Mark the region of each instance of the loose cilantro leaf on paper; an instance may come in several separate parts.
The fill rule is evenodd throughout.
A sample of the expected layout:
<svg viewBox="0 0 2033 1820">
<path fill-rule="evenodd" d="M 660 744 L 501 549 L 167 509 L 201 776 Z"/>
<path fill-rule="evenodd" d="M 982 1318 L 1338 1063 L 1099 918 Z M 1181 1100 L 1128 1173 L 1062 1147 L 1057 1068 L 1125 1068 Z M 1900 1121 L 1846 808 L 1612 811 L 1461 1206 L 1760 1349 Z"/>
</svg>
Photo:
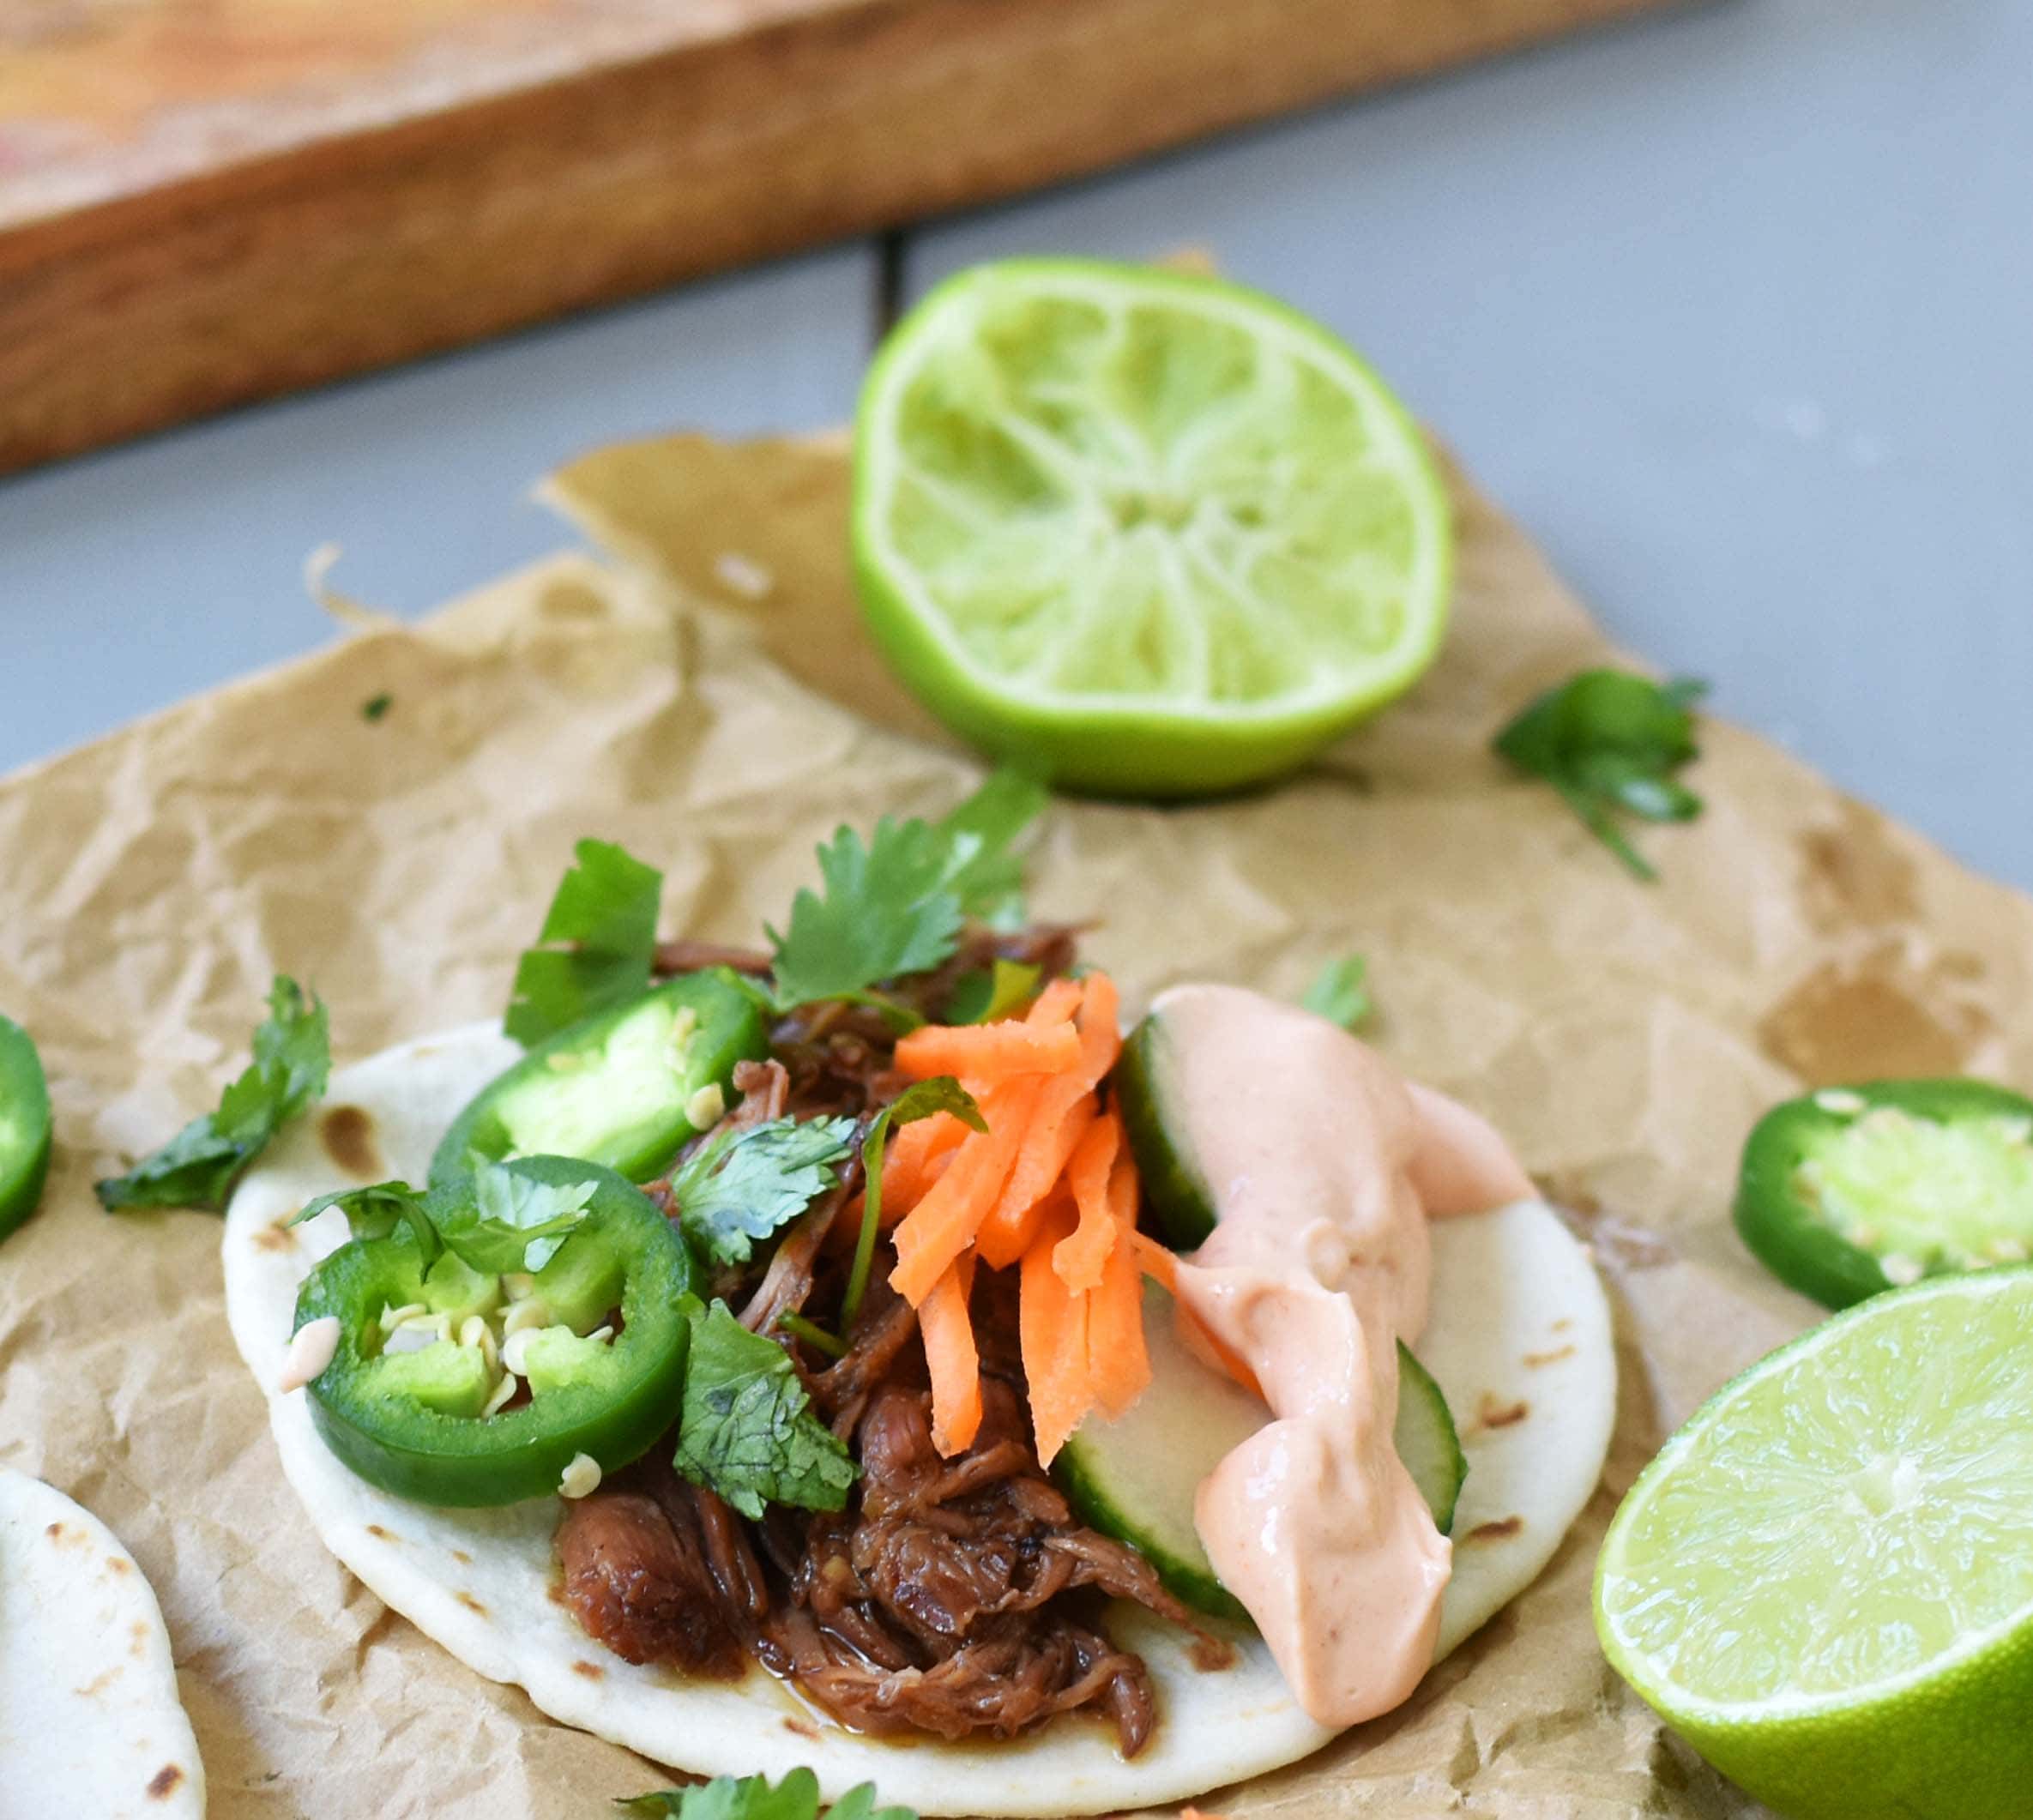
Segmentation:
<svg viewBox="0 0 2033 1820">
<path fill-rule="evenodd" d="M 1366 984 L 1366 960 L 1361 954 L 1351 953 L 1326 962 L 1302 998 L 1303 1007 L 1352 1031 L 1367 1020 L 1373 1008 Z"/>
<path fill-rule="evenodd" d="M 990 970 L 966 973 L 956 981 L 945 1010 L 946 1021 L 956 1024 L 980 1024 L 1010 1017 L 1036 993 L 1042 973 L 1039 966 L 997 958 Z"/>
<path fill-rule="evenodd" d="M 347 1220 L 350 1236 L 354 1239 L 372 1240 L 390 1237 L 400 1224 L 407 1224 L 414 1236 L 426 1271 L 443 1251 L 443 1239 L 426 1208 L 428 1194 L 397 1179 L 375 1184 L 328 1193 L 310 1201 L 289 1223 L 291 1226 L 307 1222 L 331 1207 L 338 1207 Z"/>
<path fill-rule="evenodd" d="M 1656 871 L 1632 848 L 1614 817 L 1618 809 L 1654 822 L 1686 821 L 1699 814 L 1703 802 L 1673 774 L 1698 755 L 1691 705 L 1706 692 L 1706 683 L 1684 679 L 1661 685 L 1644 678 L 1606 669 L 1585 671 L 1535 699 L 1496 737 L 1493 750 L 1520 770 L 1550 783 L 1596 836 L 1639 879 L 1654 880 Z"/>
<path fill-rule="evenodd" d="M 733 1265 L 749 1262 L 753 1241 L 767 1238 L 802 1213 L 816 1197 L 837 1184 L 836 1166 L 850 1155 L 854 1122 L 848 1118 L 826 1118 L 801 1122 L 786 1118 L 759 1124 L 730 1136 L 723 1132 L 699 1148 L 671 1178 L 670 1192 L 679 1210 L 680 1228 L 697 1250 L 716 1263 Z"/>
<path fill-rule="evenodd" d="M 615 1805 L 624 1812 L 649 1820 L 821 1820 L 818 1781 L 811 1770 L 801 1768 L 791 1771 L 774 1788 L 762 1775 L 738 1780 L 726 1775 L 703 1785 L 656 1792 L 617 1800 Z M 853 1788 L 823 1816 L 823 1820 L 918 1820 L 914 1811 L 897 1805 L 877 1808 L 874 1784 L 866 1782 Z"/>
<path fill-rule="evenodd" d="M 591 1015 L 645 991 L 650 984 L 662 874 L 613 843 L 582 839 L 575 846 L 576 863 L 564 875 L 549 907 L 536 947 L 525 950 L 519 960 L 504 1030 L 527 1047 Z"/>
<path fill-rule="evenodd" d="M 817 851 L 823 888 L 798 892 L 786 930 L 770 929 L 776 1004 L 782 1008 L 825 999 L 866 997 L 884 981 L 931 970 L 954 952 L 964 917 L 972 914 L 1000 925 L 1022 916 L 1020 864 L 1010 846 L 1044 805 L 1041 788 L 1013 773 L 999 772 L 938 823 L 883 818 L 866 841 L 845 826 Z"/>
<path fill-rule="evenodd" d="M 864 1139 L 862 1151 L 865 1182 L 863 1217 L 841 1310 L 840 1326 L 844 1334 L 851 1329 L 866 1291 L 880 1220 L 883 1162 L 887 1137 L 891 1129 L 944 1112 L 955 1115 L 977 1131 L 986 1132 L 988 1127 L 976 1101 L 953 1076 L 937 1076 L 914 1084 L 878 1113 Z"/>
<path fill-rule="evenodd" d="M 768 1502 L 828 1511 L 842 1510 L 858 1473 L 844 1444 L 811 1413 L 808 1397 L 786 1352 L 771 1340 L 748 1331 L 717 1299 L 708 1308 L 694 1302 L 690 1311 L 691 1340 L 674 1465 L 682 1476 L 715 1492 L 749 1519 L 759 1520 Z"/>
<path fill-rule="evenodd" d="M 593 1180 L 557 1184 L 534 1180 L 499 1164 L 484 1164 L 471 1176 L 456 1177 L 422 1190 L 395 1180 L 323 1195 L 308 1202 L 289 1224 L 305 1223 L 334 1205 L 344 1212 L 353 1239 L 389 1238 L 402 1222 L 410 1226 L 427 1270 L 448 1248 L 474 1269 L 487 1274 L 541 1270 L 583 1220 L 597 1184 Z"/>
<path fill-rule="evenodd" d="M 394 698 L 391 693 L 381 692 L 369 698 L 362 703 L 360 711 L 363 720 L 371 724 L 377 722 L 384 717 L 393 705 Z"/>
<path fill-rule="evenodd" d="M 329 1071 L 329 1023 L 324 1004 L 287 976 L 277 975 L 268 995 L 269 1015 L 253 1034 L 251 1064 L 223 1093 L 218 1110 L 191 1121 L 166 1144 L 124 1175 L 99 1181 L 94 1191 L 107 1211 L 139 1207 L 183 1207 L 220 1210 L 236 1178 L 287 1120 L 298 1115 L 323 1092 Z"/>
</svg>

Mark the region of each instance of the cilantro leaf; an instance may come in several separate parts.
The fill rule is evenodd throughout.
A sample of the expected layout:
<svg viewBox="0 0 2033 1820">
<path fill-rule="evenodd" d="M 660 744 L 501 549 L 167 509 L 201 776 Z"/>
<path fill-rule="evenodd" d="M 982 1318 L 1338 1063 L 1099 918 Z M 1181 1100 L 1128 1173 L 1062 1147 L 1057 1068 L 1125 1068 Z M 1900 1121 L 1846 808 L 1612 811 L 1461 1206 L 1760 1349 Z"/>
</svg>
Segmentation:
<svg viewBox="0 0 2033 1820">
<path fill-rule="evenodd" d="M 525 950 L 519 960 L 504 1028 L 510 1038 L 528 1046 L 578 1021 L 649 989 L 663 874 L 613 843 L 583 839 L 575 846 L 576 863 L 564 876 L 549 907 L 536 947 Z"/>
<path fill-rule="evenodd" d="M 1012 1015 L 1036 993 L 1042 973 L 1040 967 L 998 957 L 990 970 L 964 973 L 955 985 L 945 1010 L 946 1021 L 956 1024 L 987 1023 Z"/>
<path fill-rule="evenodd" d="M 388 713 L 393 705 L 394 700 L 392 694 L 384 691 L 370 697 L 361 704 L 360 713 L 362 719 L 371 724 L 380 721 Z"/>
<path fill-rule="evenodd" d="M 416 1238 L 425 1271 L 435 1263 L 443 1250 L 443 1242 L 425 1204 L 429 1196 L 399 1179 L 329 1193 L 310 1201 L 288 1224 L 293 1226 L 307 1222 L 331 1207 L 338 1207 L 347 1220 L 350 1236 L 355 1239 L 372 1240 L 390 1237 L 399 1224 L 407 1223 Z"/>
<path fill-rule="evenodd" d="M 950 885 L 953 863 L 950 844 L 931 825 L 915 819 L 899 823 L 887 817 L 879 820 L 868 843 L 845 826 L 817 851 L 824 890 L 799 889 L 785 933 L 765 925 L 772 946 L 777 1001 L 781 1006 L 856 996 L 885 980 L 934 968 L 954 950 L 962 923 L 961 902 Z M 971 858 L 976 837 L 968 836 Z"/>
<path fill-rule="evenodd" d="M 1374 1007 L 1366 985 L 1366 960 L 1361 954 L 1350 953 L 1326 962 L 1310 986 L 1302 999 L 1303 1007 L 1353 1032 L 1369 1017 Z"/>
<path fill-rule="evenodd" d="M 789 1355 L 776 1343 L 743 1327 L 723 1302 L 716 1299 L 708 1308 L 693 1301 L 690 1310 L 691 1339 L 674 1464 L 682 1476 L 715 1492 L 751 1520 L 761 1519 L 766 1502 L 829 1511 L 842 1510 L 858 1473 L 844 1444 L 815 1418 Z"/>
<path fill-rule="evenodd" d="M 997 772 L 940 823 L 882 819 L 867 841 L 844 825 L 817 851 L 823 889 L 798 892 L 786 931 L 766 929 L 773 949 L 776 1005 L 782 1009 L 823 999 L 865 997 L 883 982 L 934 968 L 955 951 L 964 916 L 974 914 L 1000 925 L 1023 917 L 1020 864 L 1010 847 L 1044 805 L 1042 788 L 1014 773 Z"/>
<path fill-rule="evenodd" d="M 325 1006 L 286 976 L 276 975 L 268 997 L 269 1015 L 253 1034 L 251 1063 L 224 1091 L 217 1111 L 195 1119 L 127 1174 L 94 1184 L 100 1202 L 109 1211 L 136 1207 L 185 1207 L 221 1210 L 235 1180 L 287 1121 L 300 1113 L 324 1091 L 329 1071 L 329 1023 Z"/>
<path fill-rule="evenodd" d="M 791 1770 L 775 1788 L 762 1775 L 738 1780 L 726 1775 L 703 1785 L 656 1792 L 617 1800 L 615 1805 L 626 1813 L 650 1820 L 820 1820 L 818 1781 L 809 1769 Z M 874 1784 L 866 1782 L 853 1788 L 828 1811 L 823 1820 L 918 1820 L 914 1811 L 896 1805 L 877 1809 Z"/>
<path fill-rule="evenodd" d="M 991 774 L 976 791 L 937 824 L 938 832 L 953 843 L 972 836 L 979 844 L 970 856 L 958 865 L 950 880 L 964 913 L 1004 931 L 1022 927 L 1025 917 L 1022 857 L 1012 849 L 1016 841 L 1046 809 L 1048 793 L 1039 781 L 1019 772 L 1002 768 Z"/>
<path fill-rule="evenodd" d="M 854 1121 L 842 1117 L 799 1121 L 786 1118 L 753 1126 L 731 1136 L 722 1132 L 697 1151 L 671 1179 L 671 1193 L 679 1209 L 681 1230 L 700 1252 L 720 1264 L 748 1263 L 754 1240 L 766 1238 L 798 1215 L 838 1180 L 835 1166 L 849 1156 Z"/>
<path fill-rule="evenodd" d="M 953 1114 L 977 1131 L 986 1132 L 987 1125 L 976 1101 L 953 1076 L 937 1076 L 914 1084 L 882 1110 L 872 1124 L 862 1144 L 865 1184 L 863 1217 L 841 1310 L 840 1325 L 843 1334 L 851 1328 L 866 1291 L 880 1220 L 883 1162 L 887 1136 L 891 1129 L 943 1112 Z"/>
<path fill-rule="evenodd" d="M 433 1199 L 429 1208 L 446 1245 L 475 1270 L 491 1274 L 520 1270 L 535 1273 L 547 1264 L 585 1218 L 597 1184 L 594 1178 L 561 1184 L 539 1181 L 499 1164 L 484 1163 L 474 1172 L 468 1191 L 460 1192 L 460 1183 L 450 1184 L 442 1202 Z"/>
<path fill-rule="evenodd" d="M 302 1224 L 335 1205 L 345 1214 L 353 1239 L 383 1239 L 406 1223 L 416 1239 L 426 1271 L 448 1248 L 474 1270 L 491 1275 L 542 1269 L 582 1222 L 597 1184 L 593 1179 L 558 1184 L 533 1179 L 504 1165 L 487 1163 L 470 1176 L 461 1175 L 420 1190 L 397 1180 L 325 1194 L 310 1201 L 289 1223 Z"/>
<path fill-rule="evenodd" d="M 1638 877 L 1650 882 L 1656 872 L 1632 847 L 1614 815 L 1617 809 L 1657 823 L 1690 820 L 1701 812 L 1702 800 L 1672 774 L 1698 755 L 1691 705 L 1706 691 L 1705 683 L 1685 679 L 1662 685 L 1641 677 L 1607 669 L 1589 670 L 1539 696 L 1497 735 L 1493 749 L 1519 770 L 1548 782 L 1596 836 Z"/>
</svg>

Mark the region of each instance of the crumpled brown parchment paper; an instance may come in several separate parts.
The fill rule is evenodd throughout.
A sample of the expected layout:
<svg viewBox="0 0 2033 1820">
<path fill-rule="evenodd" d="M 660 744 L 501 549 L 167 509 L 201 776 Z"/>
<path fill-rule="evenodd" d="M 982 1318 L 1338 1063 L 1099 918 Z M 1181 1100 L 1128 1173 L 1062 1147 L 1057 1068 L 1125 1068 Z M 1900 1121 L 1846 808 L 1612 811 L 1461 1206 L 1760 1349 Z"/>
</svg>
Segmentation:
<svg viewBox="0 0 2033 1820">
<path fill-rule="evenodd" d="M 0 1003 L 39 1037 L 57 1108 L 57 1160 L 44 1210 L 0 1250 L 0 1460 L 47 1477 L 99 1512 L 133 1550 L 161 1596 L 220 1817 L 584 1816 L 666 1777 L 625 1753 L 556 1726 L 429 1645 L 324 1555 L 281 1479 L 258 1394 L 232 1352 L 221 1309 L 218 1222 L 200 1213 L 105 1216 L 88 1185 L 118 1153 L 160 1142 L 236 1069 L 273 970 L 309 978 L 328 998 L 340 1058 L 502 1009 L 512 965 L 580 835 L 616 837 L 667 869 L 668 929 L 745 941 L 811 876 L 811 847 L 840 821 L 944 809 L 979 774 L 890 681 L 862 635 L 844 571 L 844 464 L 831 447 L 673 439 L 600 452 L 558 477 L 552 495 L 618 553 L 618 568 L 565 556 L 509 578 L 410 630 L 383 624 L 0 783 Z M 1232 1815 L 1739 1816 L 1754 1810 L 1658 1727 L 1601 1661 L 1586 1607 L 1590 1560 L 1617 1492 L 1705 1391 L 1814 1316 L 1747 1260 L 1726 1218 L 1736 1153 L 1756 1114 L 1803 1081 L 1962 1068 L 2033 1079 L 2033 1037 L 2010 1026 L 2033 973 L 2033 901 L 1978 878 L 1749 734 L 1709 723 L 1698 823 L 1642 834 L 1664 882 L 1631 881 L 1542 788 L 1507 776 L 1487 752 L 1491 732 L 1533 691 L 1611 651 L 1522 533 L 1462 484 L 1460 597 L 1445 658 L 1407 702 L 1276 792 L 1202 807 L 1059 804 L 1032 865 L 1041 913 L 1100 919 L 1089 947 L 1137 1002 L 1173 979 L 1216 977 L 1295 994 L 1326 954 L 1365 951 L 1382 1011 L 1371 1034 L 1403 1067 L 1483 1108 L 1593 1239 L 1618 1307 L 1624 1395 L 1608 1484 L 1543 1580 L 1391 1715 L 1300 1766 L 1204 1804 Z"/>
</svg>

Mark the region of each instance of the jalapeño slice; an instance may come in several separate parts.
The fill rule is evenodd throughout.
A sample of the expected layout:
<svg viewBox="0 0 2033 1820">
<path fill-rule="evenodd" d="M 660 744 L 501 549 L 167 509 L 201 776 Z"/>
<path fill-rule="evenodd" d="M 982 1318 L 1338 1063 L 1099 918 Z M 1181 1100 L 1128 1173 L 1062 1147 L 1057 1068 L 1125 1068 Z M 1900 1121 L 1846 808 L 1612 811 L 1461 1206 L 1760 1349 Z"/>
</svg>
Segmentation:
<svg viewBox="0 0 2033 1820">
<path fill-rule="evenodd" d="M 1752 1130 L 1744 1153 L 1734 1218 L 1746 1244 L 1784 1282 L 1835 1310 L 1921 1278 L 2024 1261 L 2033 1252 L 2033 1100 L 2001 1087 L 1974 1079 L 1883 1082 L 1820 1090 L 1774 1107 Z"/>
<path fill-rule="evenodd" d="M 679 1404 L 688 1346 L 687 1299 L 698 1293 L 696 1263 L 673 1226 L 640 1191 L 613 1172 L 580 1160 L 543 1155 L 510 1163 L 511 1172 L 557 1186 L 594 1182 L 585 1217 L 539 1272 L 501 1278 L 477 1271 L 449 1250 L 426 1270 L 412 1232 L 348 1242 L 317 1265 L 299 1292 L 296 1328 L 333 1317 L 340 1328 L 331 1361 L 308 1385 L 313 1421 L 332 1452 L 359 1477 L 402 1498 L 442 1506 L 493 1506 L 558 1492 L 566 1467 L 582 1453 L 610 1472 L 640 1456 L 670 1426 Z"/>
<path fill-rule="evenodd" d="M 574 1025 L 540 1043 L 483 1089 L 456 1118 L 433 1156 L 430 1175 L 434 1184 L 469 1171 L 480 1162 L 538 1154 L 583 1157 L 638 1182 L 654 1178 L 686 1141 L 715 1122 L 730 1097 L 734 1064 L 767 1055 L 767 1039 L 755 1000 L 729 971 L 715 969 L 684 976 Z"/>
<path fill-rule="evenodd" d="M 44 1073 L 35 1046 L 25 1029 L 0 1015 L 0 1238 L 4 1237 L 25 1221 L 39 1202 L 46 1178 L 51 1155 L 52 1130 L 51 1109 Z"/>
</svg>

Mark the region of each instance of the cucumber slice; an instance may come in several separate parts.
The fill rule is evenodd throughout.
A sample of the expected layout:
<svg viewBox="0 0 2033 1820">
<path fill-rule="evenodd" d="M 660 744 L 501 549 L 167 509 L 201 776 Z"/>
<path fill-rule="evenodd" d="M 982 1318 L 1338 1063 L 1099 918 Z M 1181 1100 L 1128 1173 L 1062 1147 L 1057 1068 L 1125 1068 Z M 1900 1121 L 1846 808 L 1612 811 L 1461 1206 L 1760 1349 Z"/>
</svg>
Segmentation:
<svg viewBox="0 0 2033 1820">
<path fill-rule="evenodd" d="M 1451 1414 L 1438 1383 L 1402 1342 L 1398 1343 L 1399 1396 L 1393 1435 L 1395 1449 L 1430 1510 L 1436 1528 L 1445 1535 L 1451 1533 L 1461 1489 L 1467 1473 L 1467 1462 Z"/>
<path fill-rule="evenodd" d="M 1191 1151 L 1184 1118 L 1178 1114 L 1173 1099 L 1174 1037 L 1161 1008 L 1147 1014 L 1125 1040 L 1114 1076 L 1119 1108 L 1137 1167 L 1145 1201 L 1166 1243 L 1176 1250 L 1189 1251 L 1201 1245 L 1213 1232 L 1216 1218 L 1210 1187 Z"/>
<path fill-rule="evenodd" d="M 1173 1299 L 1161 1287 L 1147 1281 L 1144 1290 L 1145 1326 L 1153 1381 L 1137 1402 L 1117 1421 L 1089 1419 L 1065 1443 L 1053 1469 L 1084 1522 L 1137 1548 L 1182 1601 L 1211 1615 L 1247 1619 L 1242 1607 L 1222 1585 L 1197 1532 L 1192 1509 L 1198 1486 L 1222 1458 L 1270 1419 L 1264 1405 L 1191 1353 L 1175 1329 Z M 1454 1424 L 1438 1383 L 1400 1344 L 1400 1390 L 1394 1443 L 1443 1534 L 1449 1530 L 1467 1467 Z"/>
<path fill-rule="evenodd" d="M 1118 1420 L 1091 1417 L 1065 1443 L 1053 1470 L 1086 1524 L 1137 1548 L 1179 1599 L 1205 1612 L 1246 1620 L 1246 1612 L 1222 1585 L 1196 1530 L 1193 1510 L 1197 1486 L 1220 1460 L 1270 1419 L 1264 1404 L 1191 1353 L 1175 1329 L 1173 1298 L 1156 1283 L 1146 1281 L 1143 1293 L 1144 1328 L 1152 1370 L 1151 1382 L 1137 1401 Z"/>
</svg>

